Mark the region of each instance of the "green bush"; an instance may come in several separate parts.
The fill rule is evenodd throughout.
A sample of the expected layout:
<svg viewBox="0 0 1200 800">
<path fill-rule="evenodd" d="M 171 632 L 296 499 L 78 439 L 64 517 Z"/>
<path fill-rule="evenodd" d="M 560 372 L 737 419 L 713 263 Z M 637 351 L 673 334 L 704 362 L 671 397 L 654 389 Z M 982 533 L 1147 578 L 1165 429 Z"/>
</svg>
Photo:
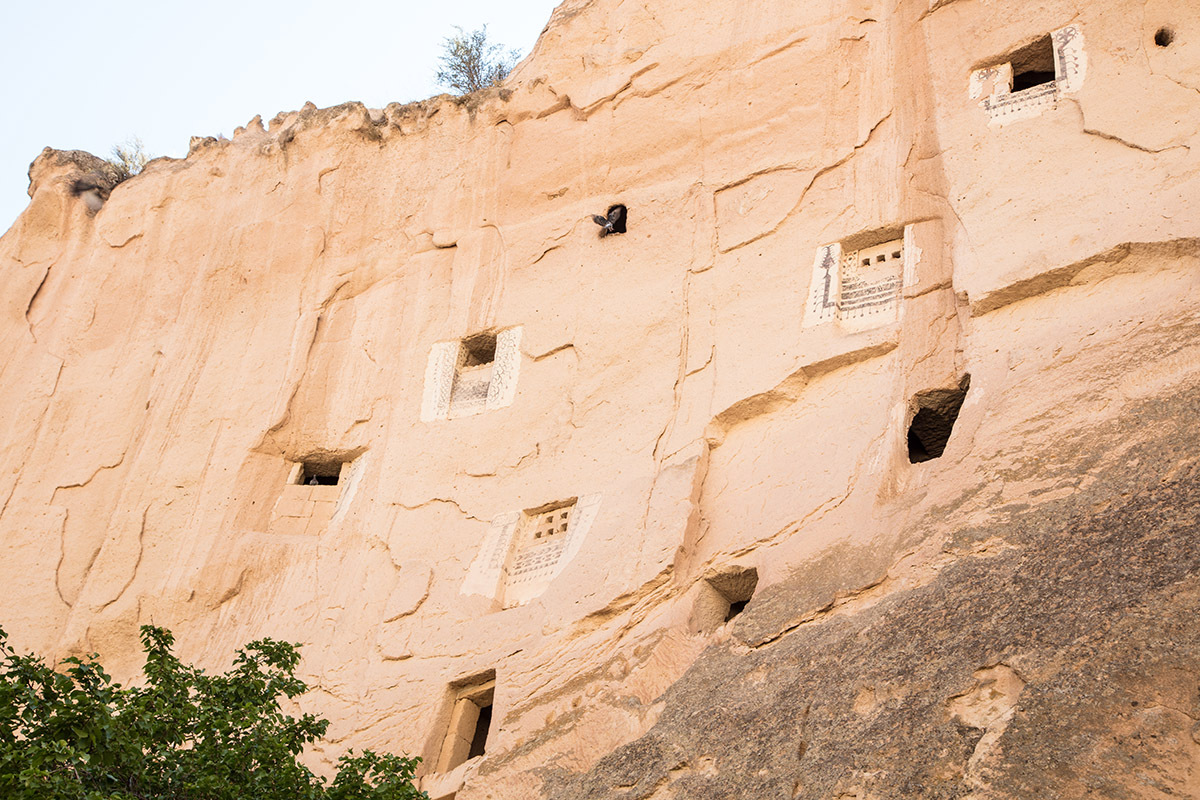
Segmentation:
<svg viewBox="0 0 1200 800">
<path fill-rule="evenodd" d="M 340 757 L 335 779 L 328 785 L 296 760 L 304 747 L 324 735 L 329 722 L 306 713 L 297 718 L 283 713 L 278 699 L 299 697 L 308 687 L 293 674 L 300 660 L 296 645 L 263 638 L 238 651 L 231 671 L 213 676 L 182 662 L 171 652 L 175 637 L 165 629 L 143 625 L 140 635 L 146 655 L 144 688 L 117 685 L 94 659 L 67 658 L 62 673 L 49 668 L 37 656 L 16 654 L 0 628 L 0 794 L 6 800 L 370 800 L 415 800 L 428 797 L 412 784 L 418 759 L 365 751 Z"/>
</svg>

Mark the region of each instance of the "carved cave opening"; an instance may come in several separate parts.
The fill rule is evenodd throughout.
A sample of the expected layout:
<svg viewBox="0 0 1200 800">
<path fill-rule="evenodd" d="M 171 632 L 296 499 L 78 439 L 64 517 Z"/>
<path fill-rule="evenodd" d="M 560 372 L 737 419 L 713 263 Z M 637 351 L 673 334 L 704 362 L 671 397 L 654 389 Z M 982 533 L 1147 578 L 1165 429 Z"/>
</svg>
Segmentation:
<svg viewBox="0 0 1200 800">
<path fill-rule="evenodd" d="M 744 610 L 748 604 L 749 600 L 730 602 L 729 609 L 725 616 L 725 622 L 730 621 Z"/>
<path fill-rule="evenodd" d="M 1013 53 L 1010 60 L 1012 68 L 1012 91 L 1016 92 L 1054 82 L 1056 78 L 1054 48 L 1051 36 L 1047 34 L 1029 45 Z"/>
<path fill-rule="evenodd" d="M 304 461 L 297 481 L 299 485 L 322 485 L 327 486 L 338 485 L 343 462 L 334 460 L 323 460 L 319 461 Z"/>
<path fill-rule="evenodd" d="M 450 724 L 445 737 L 437 763 L 437 773 L 449 772 L 467 761 L 485 754 L 489 731 L 491 726 L 495 686 L 495 671 L 490 671 L 484 675 L 476 677 L 452 687 L 453 701 Z"/>
<path fill-rule="evenodd" d="M 970 375 L 964 375 L 957 388 L 932 390 L 915 395 L 912 404 L 916 410 L 908 430 L 908 451 L 910 463 L 920 463 L 941 457 L 948 442 L 970 385 Z"/>
<path fill-rule="evenodd" d="M 1169 46 L 1174 42 L 1175 34 L 1173 29 L 1168 26 L 1164 26 L 1157 31 L 1154 37 L 1154 41 L 1157 46 L 1164 48 Z"/>
</svg>

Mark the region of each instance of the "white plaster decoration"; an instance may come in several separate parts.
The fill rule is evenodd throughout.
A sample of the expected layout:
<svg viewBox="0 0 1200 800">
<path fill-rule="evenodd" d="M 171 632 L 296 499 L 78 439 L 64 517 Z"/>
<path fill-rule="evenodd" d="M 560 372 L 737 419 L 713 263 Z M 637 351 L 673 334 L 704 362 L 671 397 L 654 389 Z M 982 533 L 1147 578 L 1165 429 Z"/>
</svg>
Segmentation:
<svg viewBox="0 0 1200 800">
<path fill-rule="evenodd" d="M 598 512 L 602 497 L 600 493 L 581 496 L 576 502 L 572 514 L 567 539 L 564 545 L 563 552 L 551 571 L 550 581 L 558 576 L 578 553 L 589 530 Z"/>
<path fill-rule="evenodd" d="M 461 347 L 460 341 L 434 343 L 428 357 L 422 405 L 421 420 L 426 422 L 446 418 L 449 411 L 451 393 L 455 376 L 455 369 Z"/>
<path fill-rule="evenodd" d="M 904 242 L 903 238 L 884 242 L 844 254 L 837 306 L 837 315 L 839 322 L 855 327 L 874 327 L 895 320 L 902 281 Z"/>
<path fill-rule="evenodd" d="M 500 587 L 500 581 L 506 559 L 512 540 L 522 516 L 520 512 L 511 512 L 494 518 L 485 536 L 481 547 L 470 568 L 461 590 L 463 594 L 481 595 L 496 598 Z"/>
<path fill-rule="evenodd" d="M 1087 67 L 1087 60 L 1082 32 L 1078 25 L 1070 25 L 1055 31 L 1050 35 L 1055 75 L 1055 80 L 1013 92 L 1013 70 L 1011 62 L 974 71 L 970 77 L 969 97 L 978 101 L 989 115 L 991 123 L 1001 125 L 1036 116 L 1050 108 L 1055 108 L 1062 95 L 1078 91 L 1082 86 Z"/>
<path fill-rule="evenodd" d="M 903 271 L 903 288 L 910 288 L 916 286 L 919 281 L 917 266 L 921 263 L 922 250 L 917 245 L 912 225 L 906 225 L 904 232 Z"/>
<path fill-rule="evenodd" d="M 1080 90 L 1086 75 L 1087 67 L 1087 58 L 1081 29 L 1076 25 L 1070 25 L 1052 33 L 1055 45 L 1056 69 L 1064 93 L 1072 93 Z"/>
<path fill-rule="evenodd" d="M 494 366 L 486 398 L 486 408 L 490 410 L 510 406 L 515 399 L 521 362 L 519 347 L 523 329 L 521 325 L 501 331 L 497 334 Z"/>
</svg>

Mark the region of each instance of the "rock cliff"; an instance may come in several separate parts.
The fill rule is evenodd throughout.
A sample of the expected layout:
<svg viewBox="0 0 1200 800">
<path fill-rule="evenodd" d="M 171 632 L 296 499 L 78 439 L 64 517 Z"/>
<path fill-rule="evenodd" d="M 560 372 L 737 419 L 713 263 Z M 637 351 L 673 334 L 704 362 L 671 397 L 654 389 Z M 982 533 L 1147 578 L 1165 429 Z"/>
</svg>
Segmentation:
<svg viewBox="0 0 1200 800">
<path fill-rule="evenodd" d="M 971 798 L 1200 796 L 1200 430 L 1200 7 L 1182 0 L 1039 0 L 1014 12 L 981 0 L 819 3 L 568 0 L 556 10 L 533 53 L 500 90 L 373 110 L 356 103 L 253 120 L 229 140 L 195 139 L 186 159 L 159 159 L 121 184 L 90 154 L 47 150 L 30 166 L 30 206 L 0 240 L 0 548 L 0 620 L 17 646 L 57 657 L 96 649 L 120 678 L 138 669 L 137 624 L 171 627 L 185 657 L 218 667 L 235 647 L 261 635 L 303 642 L 308 706 L 334 720 L 318 762 L 360 746 L 423 755 L 423 787 L 438 798 Z M 592 218 L 616 207 L 624 232 L 602 237 Z"/>
</svg>

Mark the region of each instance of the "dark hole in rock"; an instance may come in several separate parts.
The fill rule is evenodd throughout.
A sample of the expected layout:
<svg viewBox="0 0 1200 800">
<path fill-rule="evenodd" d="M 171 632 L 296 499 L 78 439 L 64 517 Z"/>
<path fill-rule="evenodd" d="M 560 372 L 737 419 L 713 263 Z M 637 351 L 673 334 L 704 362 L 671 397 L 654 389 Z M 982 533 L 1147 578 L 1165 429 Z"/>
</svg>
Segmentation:
<svg viewBox="0 0 1200 800">
<path fill-rule="evenodd" d="M 480 366 L 492 363 L 495 359 L 496 345 L 496 334 L 482 333 L 465 339 L 462 344 L 465 352 L 464 366 L 469 367 Z"/>
<path fill-rule="evenodd" d="M 300 485 L 338 485 L 341 467 L 341 462 L 304 462 L 299 481 Z"/>
<path fill-rule="evenodd" d="M 735 601 L 730 603 L 729 608 L 725 616 L 725 621 L 728 622 L 742 612 L 746 607 L 749 601 L 750 600 L 742 600 L 740 601 Z"/>
<path fill-rule="evenodd" d="M 1054 82 L 1056 76 L 1053 43 L 1050 35 L 1046 35 L 1014 53 L 1010 59 L 1013 73 L 1012 82 L 1012 91 L 1016 92 Z"/>
<path fill-rule="evenodd" d="M 1165 48 L 1171 45 L 1174 40 L 1174 31 L 1169 27 L 1162 27 L 1155 33 L 1154 41 L 1157 46 Z"/>
<path fill-rule="evenodd" d="M 612 221 L 613 225 L 612 234 L 622 234 L 626 232 L 627 216 L 627 210 L 625 205 L 618 204 L 610 207 L 606 215 L 607 218 Z"/>
<path fill-rule="evenodd" d="M 941 457 L 944 452 L 970 384 L 970 375 L 964 375 L 957 388 L 932 390 L 918 394 L 913 402 L 917 409 L 908 431 L 908 446 L 910 463 L 919 463 Z"/>
<path fill-rule="evenodd" d="M 480 707 L 477 721 L 469 752 L 468 759 L 480 756 L 484 754 L 492 716 L 492 706 L 490 703 Z"/>
</svg>

